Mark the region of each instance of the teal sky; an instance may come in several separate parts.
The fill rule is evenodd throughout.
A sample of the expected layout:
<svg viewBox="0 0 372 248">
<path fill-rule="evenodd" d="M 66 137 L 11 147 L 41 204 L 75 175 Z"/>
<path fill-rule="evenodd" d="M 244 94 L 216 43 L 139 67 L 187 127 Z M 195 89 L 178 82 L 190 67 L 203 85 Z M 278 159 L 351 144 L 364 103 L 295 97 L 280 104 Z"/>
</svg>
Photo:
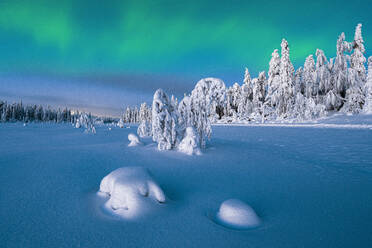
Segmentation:
<svg viewBox="0 0 372 248">
<path fill-rule="evenodd" d="M 104 1 L 100 0 L 84 1 L 50 1 L 35 0 L 31 1 L 3 0 L 0 4 L 0 73 L 25 77 L 28 75 L 57 78 L 84 78 L 84 81 L 97 77 L 102 79 L 101 84 L 120 85 L 124 87 L 128 84 L 138 84 L 142 88 L 154 88 L 149 77 L 154 74 L 161 82 L 161 78 L 171 78 L 175 84 L 182 84 L 179 90 L 190 89 L 197 79 L 208 76 L 220 77 L 228 84 L 242 81 L 244 67 L 248 67 L 254 76 L 261 70 L 267 71 L 271 53 L 276 48 L 280 48 L 281 39 L 286 38 L 290 44 L 292 61 L 297 67 L 304 62 L 306 56 L 315 52 L 317 47 L 324 50 L 328 58 L 335 56 L 335 46 L 338 35 L 344 31 L 349 42 L 353 39 L 356 24 L 361 22 L 366 49 L 366 55 L 372 55 L 372 5 L 370 1 L 253 1 L 154 1 Z M 131 83 L 119 79 L 134 76 L 139 82 Z M 147 80 L 140 80 L 142 74 Z M 173 85 L 165 85 L 171 89 Z"/>
</svg>

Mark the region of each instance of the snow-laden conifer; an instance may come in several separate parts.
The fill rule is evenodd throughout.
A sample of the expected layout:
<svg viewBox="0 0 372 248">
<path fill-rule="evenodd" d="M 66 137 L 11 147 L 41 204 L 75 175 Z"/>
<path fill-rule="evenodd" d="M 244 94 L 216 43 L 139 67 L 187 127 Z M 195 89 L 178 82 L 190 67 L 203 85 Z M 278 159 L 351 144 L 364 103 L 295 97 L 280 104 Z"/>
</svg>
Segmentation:
<svg viewBox="0 0 372 248">
<path fill-rule="evenodd" d="M 294 68 L 290 60 L 289 48 L 288 43 L 284 38 L 281 44 L 281 57 L 279 74 L 280 78 L 280 84 L 278 90 L 276 91 L 275 98 L 277 103 L 276 110 L 277 116 L 281 118 L 286 118 L 289 111 L 292 107 L 294 103 L 294 81 L 293 83 L 294 75 Z"/>
<path fill-rule="evenodd" d="M 370 114 L 372 114 L 372 57 L 371 55 L 368 59 L 368 73 L 367 80 L 365 88 L 366 99 L 364 107 L 364 112 Z"/>
<path fill-rule="evenodd" d="M 153 98 L 152 111 L 152 133 L 153 141 L 158 142 L 158 150 L 168 150 L 172 149 L 176 147 L 179 141 L 178 130 L 178 118 L 177 111 L 171 103 L 168 97 L 164 91 L 159 88 L 155 93 Z"/>
<path fill-rule="evenodd" d="M 350 63 L 350 68 L 348 68 L 347 83 L 348 89 L 346 90 L 345 101 L 343 111 L 350 113 L 358 113 L 362 110 L 365 100 L 365 91 L 364 93 L 366 78 L 365 68 L 364 63 L 367 61 L 363 54 L 365 52 L 364 43 L 361 32 L 361 24 L 358 24 L 355 31 L 354 41 L 352 43 L 353 52 L 351 56 Z"/>
<path fill-rule="evenodd" d="M 305 88 L 305 97 L 307 98 L 311 98 L 316 95 L 317 91 L 317 88 L 315 84 L 316 79 L 315 66 L 315 62 L 313 58 L 313 55 L 309 55 L 306 59 L 305 61 L 302 78 L 304 80 Z"/>
<path fill-rule="evenodd" d="M 280 66 L 281 60 L 277 49 L 275 49 L 272 54 L 272 57 L 269 64 L 268 79 L 268 90 L 265 101 L 267 106 L 272 108 L 276 107 L 278 99 L 277 98 L 277 92 L 281 83 L 280 74 Z"/>
</svg>

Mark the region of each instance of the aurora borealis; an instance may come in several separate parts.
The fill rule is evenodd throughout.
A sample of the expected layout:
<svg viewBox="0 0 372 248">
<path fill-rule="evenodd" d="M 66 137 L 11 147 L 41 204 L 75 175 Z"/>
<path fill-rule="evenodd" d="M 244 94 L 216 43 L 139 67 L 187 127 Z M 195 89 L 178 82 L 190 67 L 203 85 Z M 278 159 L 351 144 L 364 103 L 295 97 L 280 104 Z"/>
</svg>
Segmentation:
<svg viewBox="0 0 372 248">
<path fill-rule="evenodd" d="M 197 79 L 208 76 L 220 77 L 229 85 L 236 81 L 241 83 L 245 66 L 249 68 L 254 77 L 261 70 L 267 71 L 271 53 L 276 48 L 280 48 L 281 38 L 287 38 L 291 48 L 291 58 L 296 67 L 303 63 L 307 55 L 315 53 L 316 48 L 323 49 L 328 58 L 335 56 L 335 47 L 338 34 L 345 32 L 347 41 L 353 40 L 355 25 L 362 22 L 366 51 L 366 56 L 372 55 L 372 5 L 370 1 L 213 1 L 97 1 L 47 1 L 39 0 L 29 1 L 7 0 L 0 2 L 0 73 L 8 75 L 33 75 L 62 78 L 101 78 L 103 85 L 112 81 L 107 79 L 135 76 L 137 82 L 130 81 L 133 88 L 139 85 L 139 91 L 148 85 L 151 90 L 155 87 L 148 78 L 155 74 L 161 88 L 162 78 L 166 78 L 168 88 L 172 89 L 171 80 L 176 84 L 182 84 L 179 90 L 190 89 Z M 125 88 L 128 80 L 112 80 Z M 31 80 L 35 87 L 39 86 L 36 80 Z M 141 80 L 141 75 L 147 75 L 145 80 Z"/>
</svg>

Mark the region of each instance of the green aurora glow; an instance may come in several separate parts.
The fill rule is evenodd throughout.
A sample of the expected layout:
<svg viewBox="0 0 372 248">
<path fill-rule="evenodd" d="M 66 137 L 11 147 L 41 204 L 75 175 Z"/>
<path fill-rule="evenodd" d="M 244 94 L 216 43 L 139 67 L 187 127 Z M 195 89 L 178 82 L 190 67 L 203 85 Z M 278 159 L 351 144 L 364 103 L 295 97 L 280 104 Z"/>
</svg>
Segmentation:
<svg viewBox="0 0 372 248">
<path fill-rule="evenodd" d="M 245 66 L 255 73 L 267 69 L 272 50 L 280 47 L 281 38 L 287 38 L 291 47 L 291 59 L 297 65 L 302 64 L 306 56 L 315 52 L 316 48 L 322 48 L 328 57 L 335 56 L 335 46 L 338 35 L 345 30 L 347 40 L 352 40 L 355 26 L 359 22 L 363 23 L 363 33 L 368 55 L 372 55 L 372 4 L 368 1 L 299 1 L 142 1 L 44 1 L 40 0 L 30 1 L 4 0 L 0 4 L 0 71 L 15 73 L 31 73 L 50 72 L 64 74 L 105 73 L 147 73 L 206 76 L 210 74 L 221 77 L 241 78 Z"/>
</svg>

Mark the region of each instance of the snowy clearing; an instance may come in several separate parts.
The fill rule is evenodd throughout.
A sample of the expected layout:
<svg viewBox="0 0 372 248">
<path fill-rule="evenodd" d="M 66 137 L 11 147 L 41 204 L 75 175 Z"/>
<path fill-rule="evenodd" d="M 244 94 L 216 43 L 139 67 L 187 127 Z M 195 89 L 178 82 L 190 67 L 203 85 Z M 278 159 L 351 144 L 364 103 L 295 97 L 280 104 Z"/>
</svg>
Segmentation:
<svg viewBox="0 0 372 248">
<path fill-rule="evenodd" d="M 372 131 L 368 129 L 335 129 L 313 128 L 214 126 L 212 138 L 201 156 L 190 156 L 174 151 L 157 151 L 157 145 L 148 138 L 142 139 L 144 146 L 128 147 L 127 136 L 137 127 L 125 128 L 112 127 L 111 131 L 105 126 L 96 126 L 96 135 L 85 135 L 83 129 L 74 129 L 71 125 L 39 124 L 8 123 L 0 125 L 0 202 L 0 242 L 2 247 L 314 247 L 372 247 L 371 227 L 372 185 Z M 155 208 L 148 214 L 129 220 L 108 216 L 101 207 L 108 200 L 97 196 L 101 180 L 116 169 L 130 166 L 141 166 L 148 168 L 167 197 L 166 204 L 160 204 L 152 199 L 147 198 Z M 261 219 L 261 224 L 254 229 L 242 230 L 233 230 L 217 224 L 214 220 L 222 202 L 233 197 L 250 205 Z"/>
</svg>

